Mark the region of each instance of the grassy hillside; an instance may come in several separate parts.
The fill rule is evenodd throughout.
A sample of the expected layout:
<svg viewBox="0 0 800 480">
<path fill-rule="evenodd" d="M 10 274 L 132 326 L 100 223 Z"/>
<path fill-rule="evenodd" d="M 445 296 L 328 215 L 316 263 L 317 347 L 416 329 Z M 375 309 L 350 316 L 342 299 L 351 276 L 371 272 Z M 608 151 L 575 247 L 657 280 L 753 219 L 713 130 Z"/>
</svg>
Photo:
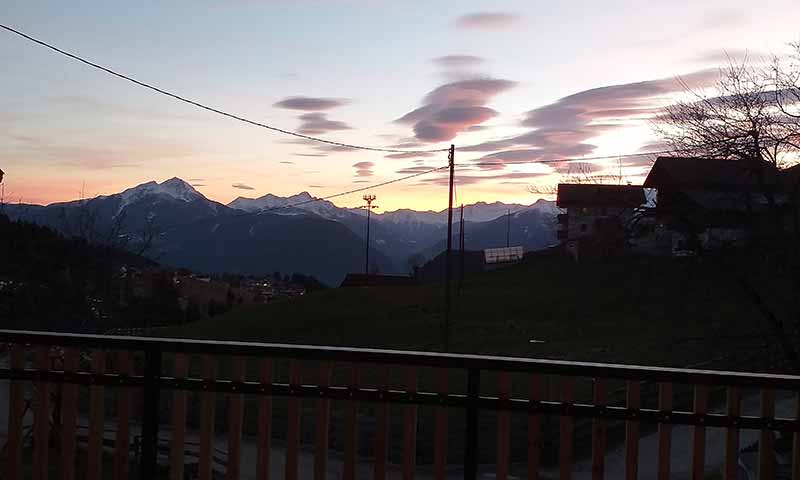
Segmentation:
<svg viewBox="0 0 800 480">
<path fill-rule="evenodd" d="M 697 261 L 679 262 L 653 258 L 577 263 L 563 257 L 539 256 L 507 269 L 469 276 L 460 295 L 454 295 L 453 351 L 464 352 L 672 366 L 698 365 L 748 368 L 742 358 L 763 351 L 765 343 L 758 316 L 744 296 L 723 275 Z M 303 298 L 236 311 L 208 321 L 163 331 L 161 335 L 240 340 L 428 350 L 441 349 L 443 296 L 441 285 L 416 287 L 335 289 L 310 294 Z M 531 338 L 545 343 L 530 343 Z"/>
</svg>

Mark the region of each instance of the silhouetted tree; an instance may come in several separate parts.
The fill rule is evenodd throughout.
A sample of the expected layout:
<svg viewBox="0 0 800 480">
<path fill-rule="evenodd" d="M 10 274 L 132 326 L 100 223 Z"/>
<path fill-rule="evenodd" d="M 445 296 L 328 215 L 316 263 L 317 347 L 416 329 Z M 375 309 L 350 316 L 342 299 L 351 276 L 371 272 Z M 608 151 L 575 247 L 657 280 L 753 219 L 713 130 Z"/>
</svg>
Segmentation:
<svg viewBox="0 0 800 480">
<path fill-rule="evenodd" d="M 779 292 L 800 296 L 800 222 L 786 219 L 798 216 L 797 180 L 783 172 L 795 163 L 800 152 L 800 92 L 798 85 L 800 70 L 798 62 L 787 63 L 775 60 L 771 68 L 755 67 L 746 59 L 739 63 L 732 61 L 722 69 L 715 88 L 698 91 L 685 86 L 688 98 L 667 107 L 656 119 L 656 127 L 663 139 L 676 153 L 688 156 L 714 158 L 740 162 L 756 191 L 741 192 L 740 200 L 743 211 L 750 215 L 746 225 L 749 235 L 748 246 L 722 255 L 702 251 L 704 258 L 711 258 L 728 273 L 737 286 L 737 294 L 744 293 L 767 322 L 772 335 L 795 370 L 800 372 L 800 355 L 788 336 L 789 332 L 800 333 L 800 304 L 795 304 L 792 311 L 782 315 L 777 303 L 769 299 Z"/>
</svg>

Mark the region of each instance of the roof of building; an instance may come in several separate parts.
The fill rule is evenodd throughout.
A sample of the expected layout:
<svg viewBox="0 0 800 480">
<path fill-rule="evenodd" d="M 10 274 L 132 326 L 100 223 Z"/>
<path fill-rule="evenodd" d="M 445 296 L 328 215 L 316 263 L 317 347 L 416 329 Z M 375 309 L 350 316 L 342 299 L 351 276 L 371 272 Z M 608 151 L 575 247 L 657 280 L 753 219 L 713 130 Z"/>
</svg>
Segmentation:
<svg viewBox="0 0 800 480">
<path fill-rule="evenodd" d="M 782 171 L 782 174 L 787 191 L 793 192 L 797 192 L 800 188 L 800 164 L 796 164 Z"/>
<path fill-rule="evenodd" d="M 775 167 L 766 162 L 752 162 L 695 157 L 658 157 L 644 183 L 644 187 L 653 188 L 662 188 L 666 186 L 677 187 L 686 189 L 693 188 L 728 190 L 746 190 L 761 185 L 765 182 L 773 185 L 778 182 L 779 172 Z"/>
<path fill-rule="evenodd" d="M 411 286 L 419 284 L 413 277 L 402 275 L 388 275 L 356 273 L 348 273 L 340 285 L 340 287 L 380 286 Z"/>
<path fill-rule="evenodd" d="M 490 248 L 484 250 L 484 260 L 486 264 L 497 264 L 502 263 L 517 262 L 522 260 L 524 256 L 524 248 L 521 246 L 516 246 L 512 247 Z"/>
<path fill-rule="evenodd" d="M 557 207 L 579 207 L 583 206 L 592 207 L 636 207 L 645 203 L 644 191 L 642 186 L 626 185 L 580 184 L 572 184 L 564 183 L 558 185 L 557 202 Z"/>
</svg>

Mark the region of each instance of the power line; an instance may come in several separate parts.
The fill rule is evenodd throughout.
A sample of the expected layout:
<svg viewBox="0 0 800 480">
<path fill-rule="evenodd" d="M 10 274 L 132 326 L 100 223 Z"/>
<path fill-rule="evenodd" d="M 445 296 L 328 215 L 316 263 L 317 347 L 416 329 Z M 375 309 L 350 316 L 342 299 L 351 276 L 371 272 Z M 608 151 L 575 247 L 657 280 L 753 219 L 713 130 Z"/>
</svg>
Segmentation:
<svg viewBox="0 0 800 480">
<path fill-rule="evenodd" d="M 98 64 L 38 39 L 6 25 L 0 24 L 1 28 L 37 44 L 89 66 L 137 85 L 188 104 L 232 119 L 276 132 L 315 142 L 346 148 L 389 153 L 432 153 L 449 151 L 449 148 L 425 150 L 407 150 L 357 145 L 334 141 L 308 135 L 276 127 L 221 110 L 165 90 L 148 83 L 141 81 Z"/>
<path fill-rule="evenodd" d="M 402 177 L 397 178 L 387 181 L 335 194 L 303 201 L 262 210 L 252 213 L 262 213 L 286 208 L 290 208 L 312 203 L 331 199 L 377 188 L 409 179 L 449 168 L 449 166 L 441 166 Z"/>
</svg>

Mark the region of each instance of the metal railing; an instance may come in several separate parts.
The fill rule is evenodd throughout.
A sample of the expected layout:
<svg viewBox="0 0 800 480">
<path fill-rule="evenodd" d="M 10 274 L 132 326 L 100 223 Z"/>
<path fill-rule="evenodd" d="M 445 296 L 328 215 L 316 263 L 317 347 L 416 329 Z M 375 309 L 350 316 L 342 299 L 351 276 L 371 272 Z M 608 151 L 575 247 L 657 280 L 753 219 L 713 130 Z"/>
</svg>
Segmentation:
<svg viewBox="0 0 800 480">
<path fill-rule="evenodd" d="M 345 480 L 356 479 L 359 464 L 370 463 L 374 479 L 384 480 L 392 468 L 405 480 L 413 479 L 419 458 L 430 459 L 434 479 L 457 475 L 476 480 L 480 464 L 493 469 L 498 480 L 507 480 L 511 467 L 522 463 L 528 479 L 543 478 L 543 470 L 551 468 L 560 479 L 570 479 L 577 456 L 575 442 L 576 421 L 591 425 L 589 452 L 592 479 L 604 478 L 609 425 L 622 425 L 625 478 L 636 479 L 639 466 L 639 444 L 643 429 L 657 428 L 657 479 L 670 479 L 672 427 L 680 424 L 692 428 L 691 478 L 699 480 L 705 477 L 706 428 L 725 428 L 723 478 L 738 479 L 740 430 L 758 430 L 758 478 L 776 478 L 775 432 L 791 435 L 791 478 L 800 480 L 800 420 L 775 416 L 776 390 L 798 396 L 800 377 L 794 376 L 649 367 L 488 356 L 236 342 L 46 333 L 0 330 L 0 343 L 7 345 L 8 368 L 0 368 L 0 378 L 10 380 L 7 442 L 4 457 L 6 479 L 49 478 L 54 464 L 61 479 L 103 479 L 104 450 L 113 450 L 113 478 L 184 478 L 189 413 L 197 413 L 197 478 L 213 479 L 219 426 L 227 432 L 226 478 L 240 478 L 243 434 L 254 437 L 256 479 L 276 478 L 270 463 L 275 426 L 284 427 L 285 464 L 281 476 L 287 480 L 300 478 L 300 455 L 313 455 L 313 479 L 320 480 L 329 476 L 332 402 L 341 402 L 341 441 L 337 453 Z M 359 445 L 359 413 L 368 410 L 374 421 L 369 449 Z M 89 424 L 84 462 L 77 462 L 76 426 L 84 415 Z M 312 453 L 302 451 L 301 416 L 314 418 Z M 432 409 L 432 440 L 422 441 L 419 408 Z M 760 396 L 760 413 L 745 416 L 741 401 L 751 391 Z M 658 405 L 642 405 L 642 385 L 657 385 Z M 691 391 L 693 400 L 685 409 L 673 404 L 679 389 Z M 131 458 L 130 440 L 139 429 L 142 438 L 137 461 Z M 116 434 L 112 445 L 105 438 L 107 418 L 113 417 Z M 486 440 L 485 416 L 492 416 L 496 433 Z M 226 411 L 216 409 L 219 393 L 227 394 Z M 624 398 L 614 398 L 615 384 L 624 384 Z M 27 417 L 32 417 L 30 440 L 23 435 Z M 554 446 L 552 458 L 542 456 L 547 444 Z M 245 422 L 245 411 L 256 412 L 255 421 Z M 400 454 L 390 455 L 390 442 L 400 446 Z M 400 405 L 401 415 L 393 415 L 389 405 Z M 199 403 L 190 409 L 190 395 L 196 395 Z M 273 399 L 286 402 L 273 412 Z M 542 420 L 555 419 L 549 432 Z M 715 402 L 724 404 L 724 411 L 714 411 Z M 116 399 L 111 415 L 105 407 Z M 171 448 L 163 453 L 165 437 Z M 512 445 L 512 433 L 521 438 Z M 189 361 L 199 354 L 201 362 Z"/>
</svg>

